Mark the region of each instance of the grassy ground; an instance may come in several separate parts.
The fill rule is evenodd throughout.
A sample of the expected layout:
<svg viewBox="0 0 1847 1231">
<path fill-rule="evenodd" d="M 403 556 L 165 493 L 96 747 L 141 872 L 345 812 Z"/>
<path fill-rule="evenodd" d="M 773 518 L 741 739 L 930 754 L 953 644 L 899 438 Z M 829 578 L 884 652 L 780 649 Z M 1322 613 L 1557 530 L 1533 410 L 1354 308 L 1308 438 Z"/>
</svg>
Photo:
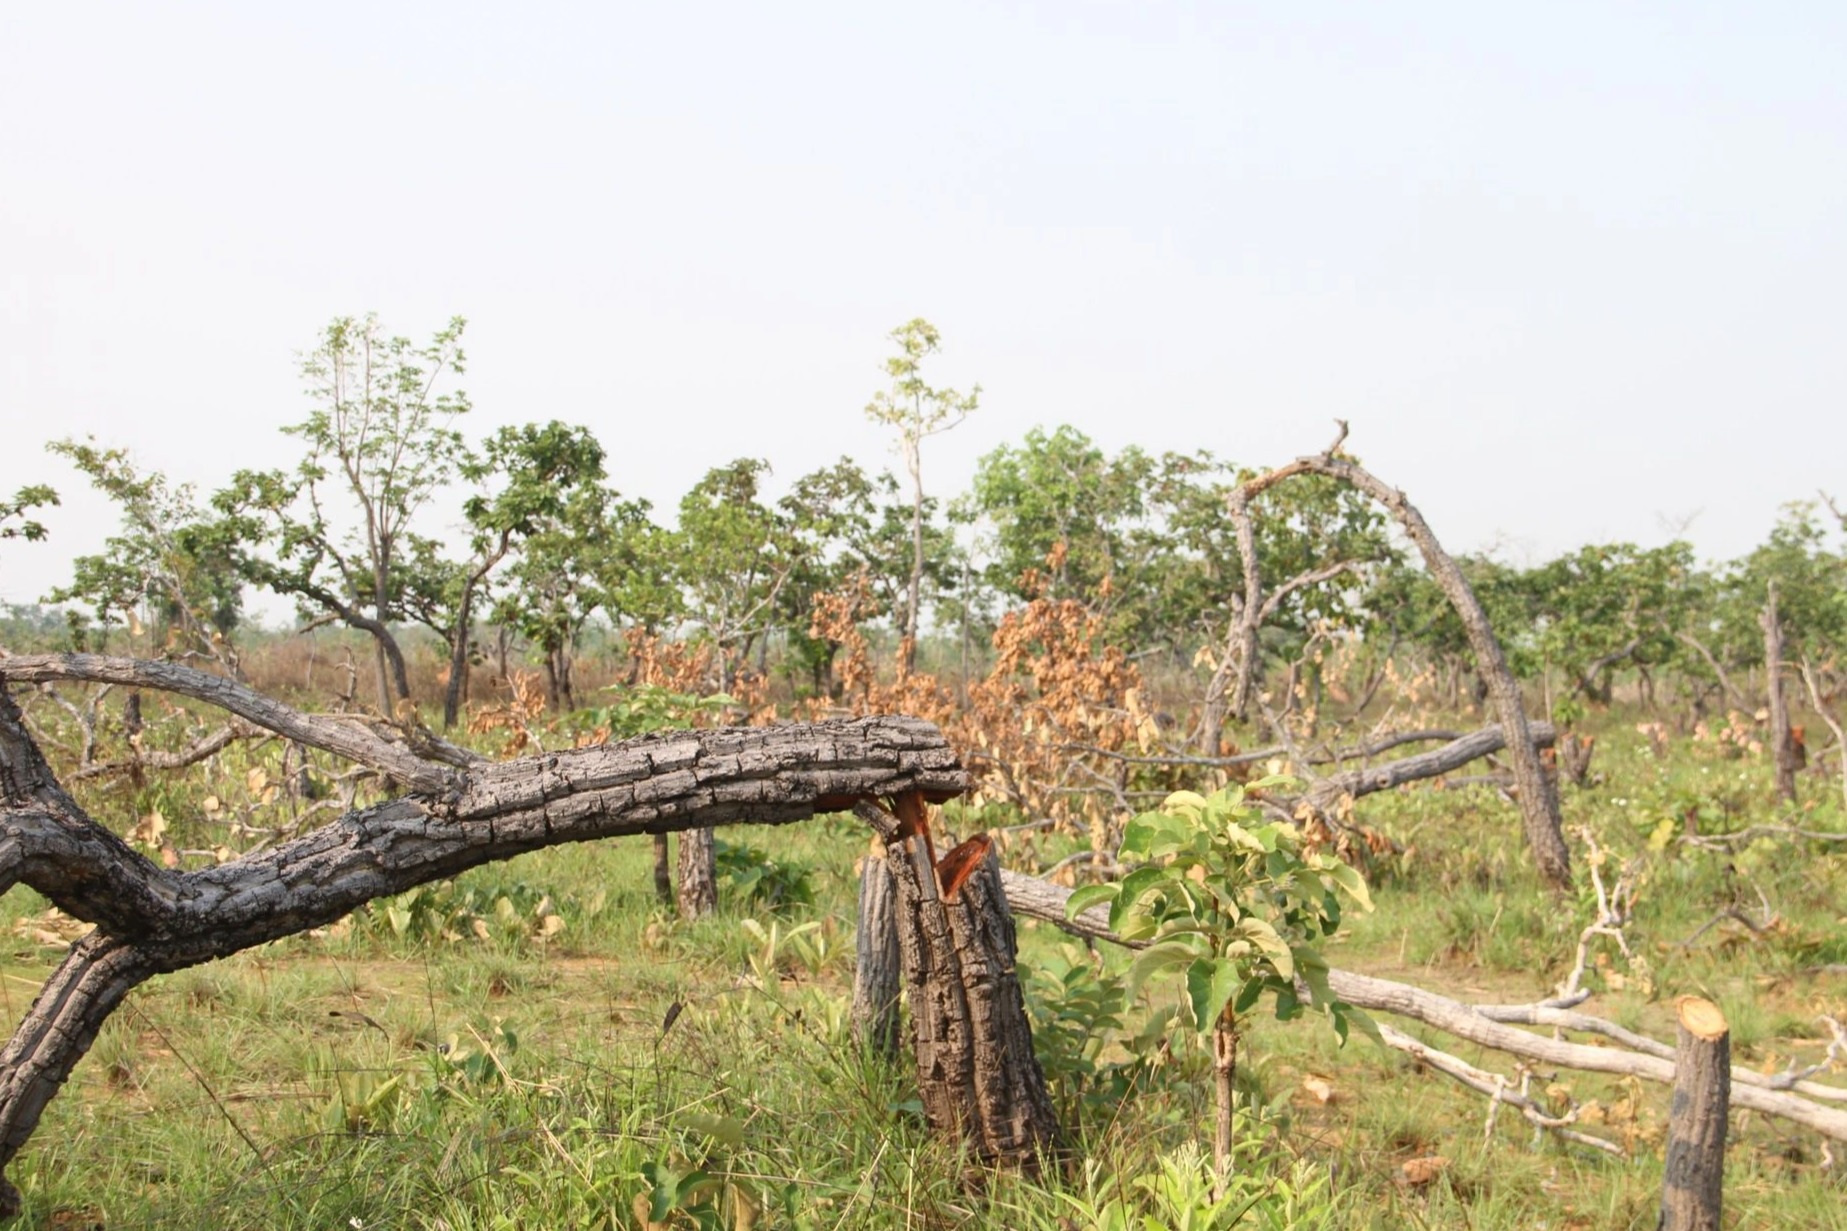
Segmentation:
<svg viewBox="0 0 1847 1231">
<path fill-rule="evenodd" d="M 779 862 L 752 895 L 730 892 L 719 917 L 688 926 L 653 904 L 648 843 L 635 840 L 541 852 L 363 912 L 341 926 L 152 982 L 117 1012 L 11 1172 L 26 1194 L 25 1226 L 294 1228 L 825 1227 L 1207 1227 L 1196 1147 L 1208 1138 L 1209 1069 L 1188 1032 L 1161 1029 L 1170 1005 L 1114 1003 L 1119 955 L 1094 954 L 1037 924 L 1022 929 L 1040 1044 L 1080 1161 L 1038 1183 L 999 1175 L 970 1186 L 960 1161 L 924 1133 L 909 1077 L 859 1053 L 846 1030 L 855 863 L 867 841 L 847 818 L 725 836 Z M 1666 1092 L 1569 1072 L 1536 1074 L 1532 1088 L 1590 1104 L 1591 1127 L 1633 1147 L 1624 1161 L 1540 1141 L 1510 1113 L 1485 1137 L 1485 1100 L 1360 1039 L 1340 1050 L 1322 1023 L 1260 1024 L 1243 1063 L 1242 1178 L 1252 1227 L 1639 1228 L 1654 1225 Z M 1596 834 L 1610 880 L 1626 859 L 1642 861 L 1631 960 L 1599 941 L 1588 1010 L 1667 1038 L 1675 994 L 1705 993 L 1726 1008 L 1739 1062 L 1770 1071 L 1823 1053 L 1822 1013 L 1847 1014 L 1847 845 L 1769 838 L 1732 853 L 1694 849 L 1679 838 L 1779 820 L 1762 758 L 1724 743 L 1669 737 L 1662 752 L 1630 723 L 1608 722 L 1596 762 L 1603 784 L 1565 791 L 1566 819 Z M 1478 999 L 1533 1000 L 1563 976 L 1592 908 L 1581 845 L 1578 899 L 1556 903 L 1540 890 L 1519 844 L 1517 812 L 1488 790 L 1418 789 L 1364 801 L 1362 816 L 1409 847 L 1370 870 L 1378 906 L 1329 951 L 1336 964 Z M 1735 1115 L 1727 1178 L 1728 1221 L 1740 1227 L 1847 1227 L 1847 1195 L 1814 1136 L 1754 1115 Z M 122 831 L 158 809 L 181 849 L 207 849 L 224 839 L 226 816 L 260 827 L 296 804 L 271 791 L 282 767 L 241 749 L 185 779 L 83 797 Z M 23 889 L 0 901 L 0 1008 L 16 1021 L 54 961 L 59 921 Z M 1805 778 L 1807 829 L 1843 830 L 1838 780 Z M 1023 867 L 1075 848 L 1050 839 L 1009 853 Z M 1428 1035 L 1476 1064 L 1512 1074 L 1506 1059 Z M 1734 905 L 1761 930 L 1727 918 L 1682 943 Z"/>
</svg>

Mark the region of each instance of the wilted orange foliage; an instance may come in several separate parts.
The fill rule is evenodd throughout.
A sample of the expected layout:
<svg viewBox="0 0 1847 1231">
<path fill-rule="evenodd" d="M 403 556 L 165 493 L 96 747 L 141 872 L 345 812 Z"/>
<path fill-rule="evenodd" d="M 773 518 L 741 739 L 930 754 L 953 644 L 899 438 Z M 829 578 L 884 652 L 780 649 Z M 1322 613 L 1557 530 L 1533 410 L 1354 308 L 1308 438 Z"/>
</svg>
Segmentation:
<svg viewBox="0 0 1847 1231">
<path fill-rule="evenodd" d="M 990 675 L 969 687 L 969 707 L 952 734 L 978 753 L 977 768 L 984 768 L 979 794 L 1013 801 L 1031 817 L 1075 821 L 1071 804 L 1080 799 L 1095 801 L 1089 790 L 1118 770 L 1113 764 L 1099 767 L 1089 749 L 1120 750 L 1136 736 L 1142 677 L 1120 648 L 1104 643 L 1102 619 L 1077 600 L 1041 598 L 1005 616 L 993 639 L 999 657 Z"/>
<path fill-rule="evenodd" d="M 1034 819 L 1051 817 L 1070 824 L 1086 818 L 1095 830 L 1104 826 L 1095 789 L 1099 776 L 1118 775 L 1121 767 L 1086 749 L 1120 750 L 1152 719 L 1139 704 L 1141 676 L 1119 648 L 1104 643 L 1102 620 L 1079 601 L 1038 598 L 1004 617 L 993 641 L 999 657 L 988 677 L 969 685 L 966 705 L 959 702 L 953 689 L 934 675 L 900 669 L 891 680 L 880 680 L 857 622 L 868 598 L 863 575 L 850 589 L 816 598 L 809 634 L 841 647 L 837 669 L 844 705 L 854 714 L 905 713 L 934 721 L 963 753 L 977 780 L 973 801 L 1008 800 Z"/>
<path fill-rule="evenodd" d="M 710 641 L 690 642 L 671 640 L 639 628 L 629 628 L 623 634 L 631 662 L 634 684 L 664 688 L 675 693 L 706 695 L 720 690 L 722 658 L 720 648 Z M 741 664 L 732 669 L 728 688 L 723 689 L 750 713 L 750 722 L 757 725 L 777 720 L 777 708 L 768 701 L 769 681 Z"/>
<path fill-rule="evenodd" d="M 470 710 L 468 728 L 471 734 L 483 734 L 496 731 L 506 731 L 506 741 L 500 750 L 502 758 L 511 758 L 522 754 L 528 746 L 537 743 L 531 730 L 531 723 L 546 709 L 546 693 L 538 673 L 518 670 L 511 672 L 509 681 L 512 697 L 505 703 Z"/>
</svg>

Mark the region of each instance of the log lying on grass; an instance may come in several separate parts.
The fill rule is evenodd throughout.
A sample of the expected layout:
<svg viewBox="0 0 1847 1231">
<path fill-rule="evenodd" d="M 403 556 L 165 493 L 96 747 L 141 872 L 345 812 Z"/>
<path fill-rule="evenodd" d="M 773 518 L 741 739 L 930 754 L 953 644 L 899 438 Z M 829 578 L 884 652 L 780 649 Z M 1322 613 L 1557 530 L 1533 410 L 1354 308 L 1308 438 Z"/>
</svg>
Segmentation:
<svg viewBox="0 0 1847 1231">
<path fill-rule="evenodd" d="M 655 834 L 735 823 L 783 824 L 846 808 L 859 799 L 912 793 L 937 802 L 963 793 L 967 777 L 936 726 L 913 718 L 877 717 L 810 724 L 665 733 L 619 743 L 493 764 L 415 728 L 300 713 L 230 681 L 177 665 L 81 655 L 0 656 L 0 893 L 22 882 L 97 929 L 74 944 L 0 1054 L 0 1174 L 26 1143 L 46 1106 L 126 994 L 144 980 L 332 922 L 371 900 L 541 847 L 632 834 Z M 410 793 L 351 813 L 291 841 L 212 867 L 186 872 L 159 867 L 86 815 L 60 785 L 29 733 L 6 685 L 54 680 L 109 681 L 188 695 L 228 710 L 250 723 L 369 766 Z M 0 1216 L 18 1212 L 19 1192 L 0 1178 Z"/>
<path fill-rule="evenodd" d="M 1590 1046 L 1534 1034 L 1506 1023 L 1519 1020 L 1597 1033 L 1615 1040 L 1638 1037 L 1616 1025 L 1569 1011 L 1569 1007 L 1542 1002 L 1531 1006 L 1474 1006 L 1406 984 L 1335 969 L 1329 973 L 1329 987 L 1343 1002 L 1365 1010 L 1408 1018 L 1481 1046 L 1557 1067 L 1635 1077 L 1667 1085 L 1675 1084 L 1673 1047 L 1652 1041 L 1647 1050 L 1618 1046 Z M 1800 1123 L 1834 1140 L 1847 1142 L 1847 1110 L 1824 1105 L 1825 1101 L 1847 1101 L 1847 1090 L 1802 1078 L 1732 1068 L 1730 1104 Z M 1018 914 L 1043 920 L 1081 937 L 1123 944 L 1109 928 L 1107 913 L 1098 906 L 1067 919 L 1064 906 L 1073 891 L 1035 877 L 1003 871 L 1002 880 L 1010 906 Z M 1411 1051 L 1388 1038 L 1388 1045 Z"/>
</svg>

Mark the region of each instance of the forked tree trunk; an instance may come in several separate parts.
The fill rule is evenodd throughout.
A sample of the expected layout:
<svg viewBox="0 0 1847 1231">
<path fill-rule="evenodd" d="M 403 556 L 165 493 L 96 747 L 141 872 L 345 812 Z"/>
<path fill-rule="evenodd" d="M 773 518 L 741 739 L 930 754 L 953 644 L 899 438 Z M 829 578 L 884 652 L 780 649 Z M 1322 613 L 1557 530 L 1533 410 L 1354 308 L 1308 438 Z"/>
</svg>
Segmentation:
<svg viewBox="0 0 1847 1231">
<path fill-rule="evenodd" d="M 715 860 L 715 839 L 711 828 L 684 830 L 679 834 L 677 904 L 680 917 L 687 920 L 703 918 L 715 912 L 717 907 L 717 890 Z"/>
<path fill-rule="evenodd" d="M 1679 1027 L 1661 1214 L 1658 1224 L 1660 1231 L 1719 1231 L 1721 1224 L 1723 1169 L 1731 1077 L 1728 1023 L 1719 1007 L 1708 1000 L 1688 996 L 1677 1001 Z"/>
<path fill-rule="evenodd" d="M 1058 1127 L 1044 1075 L 1035 1054 L 1016 967 L 1017 942 L 992 842 L 983 835 L 960 845 L 933 867 L 927 834 L 905 828 L 888 839 L 887 860 L 896 889 L 899 949 L 911 1012 L 911 1032 L 920 1096 L 928 1122 L 939 1133 L 960 1134 L 981 1161 L 1033 1169 L 1059 1146 Z"/>
<path fill-rule="evenodd" d="M 882 850 L 862 860 L 859 885 L 855 973 L 851 1013 L 855 1036 L 862 1045 L 886 1057 L 898 1055 L 900 1017 L 901 969 L 896 922 L 897 902 L 893 879 Z"/>
</svg>

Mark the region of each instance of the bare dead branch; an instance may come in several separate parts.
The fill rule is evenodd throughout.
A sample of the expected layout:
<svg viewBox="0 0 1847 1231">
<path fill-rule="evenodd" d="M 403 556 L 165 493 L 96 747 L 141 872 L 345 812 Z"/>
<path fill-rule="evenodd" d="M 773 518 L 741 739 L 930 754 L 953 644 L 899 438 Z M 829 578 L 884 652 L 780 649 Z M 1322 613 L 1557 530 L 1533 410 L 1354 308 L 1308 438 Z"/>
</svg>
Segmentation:
<svg viewBox="0 0 1847 1231">
<path fill-rule="evenodd" d="M 258 733 L 257 728 L 240 723 L 226 726 L 197 739 L 186 748 L 175 752 L 156 750 L 144 752 L 138 757 L 81 766 L 67 776 L 73 781 L 143 769 L 167 770 L 184 768 L 208 759 L 240 739 L 253 737 Z"/>
<path fill-rule="evenodd" d="M 169 663 L 84 654 L 42 654 L 0 657 L 0 680 L 35 683 L 68 680 L 87 680 L 174 693 L 221 708 L 257 726 L 301 743 L 327 751 L 394 777 L 416 791 L 441 791 L 452 787 L 456 775 L 420 757 L 419 750 L 435 754 L 436 746 L 414 750 L 406 744 L 389 741 L 353 719 L 304 714 L 224 677 Z M 480 756 L 446 745 L 469 764 L 485 761 Z"/>
</svg>

